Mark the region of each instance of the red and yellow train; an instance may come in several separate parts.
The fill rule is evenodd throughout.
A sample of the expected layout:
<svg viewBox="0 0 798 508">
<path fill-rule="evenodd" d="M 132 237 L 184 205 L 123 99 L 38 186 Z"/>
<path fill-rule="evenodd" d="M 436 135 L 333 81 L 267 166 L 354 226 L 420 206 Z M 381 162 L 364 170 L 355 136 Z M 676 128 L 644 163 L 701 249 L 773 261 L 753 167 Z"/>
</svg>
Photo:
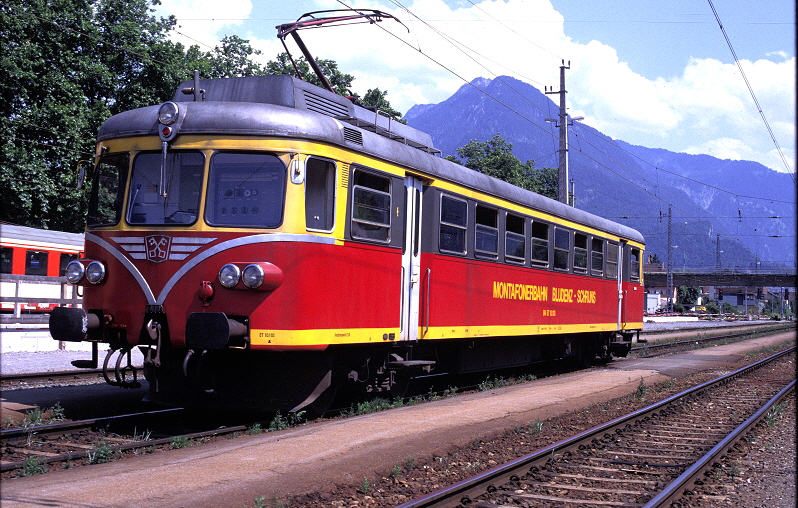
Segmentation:
<svg viewBox="0 0 798 508">
<path fill-rule="evenodd" d="M 641 267 L 644 239 L 637 231 L 475 172 L 437 156 L 429 135 L 355 105 L 345 98 L 289 76 L 264 76 L 184 82 L 171 102 L 117 114 L 99 129 L 84 256 L 67 267 L 69 281 L 84 286 L 84 309 L 55 309 L 50 320 L 54 339 L 106 343 L 120 353 L 141 347 L 150 399 L 169 404 L 290 411 L 324 408 L 340 387 L 355 387 L 365 392 L 399 394 L 413 376 L 487 371 L 561 358 L 591 359 L 626 354 L 642 324 L 644 294 Z"/>
</svg>

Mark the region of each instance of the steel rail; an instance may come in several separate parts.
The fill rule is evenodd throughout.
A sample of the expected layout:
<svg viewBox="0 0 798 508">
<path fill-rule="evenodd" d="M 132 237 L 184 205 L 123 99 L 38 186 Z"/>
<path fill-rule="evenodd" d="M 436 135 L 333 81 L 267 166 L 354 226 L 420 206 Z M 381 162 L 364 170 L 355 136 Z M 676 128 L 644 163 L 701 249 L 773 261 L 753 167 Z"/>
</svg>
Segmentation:
<svg viewBox="0 0 798 508">
<path fill-rule="evenodd" d="M 0 442 L 4 443 L 14 439 L 21 439 L 29 436 L 74 431 L 80 429 L 89 429 L 116 421 L 121 421 L 139 418 L 164 416 L 173 413 L 183 411 L 183 408 L 170 408 L 166 409 L 98 418 L 73 421 L 0 430 Z M 86 449 L 52 456 L 36 456 L 40 463 L 58 462 L 86 457 Z M 26 462 L 5 462 L 0 465 L 0 471 L 5 471 L 23 468 Z M 151 446 L 155 441 L 142 441 L 140 446 Z M 114 450 L 132 443 L 120 445 L 110 445 L 111 449 Z"/>
<path fill-rule="evenodd" d="M 519 472 L 532 464 L 557 454 L 561 454 L 576 449 L 586 442 L 631 424 L 635 421 L 651 416 L 678 400 L 727 382 L 734 378 L 750 372 L 795 351 L 795 346 L 772 355 L 764 359 L 712 380 L 707 381 L 633 412 L 577 434 L 571 437 L 540 449 L 532 453 L 485 471 L 473 477 L 435 491 L 403 504 L 398 508 L 445 507 L 454 507 L 470 503 L 473 496 L 480 494 L 495 487 L 519 476 Z"/>
<path fill-rule="evenodd" d="M 731 447 L 745 436 L 767 413 L 771 408 L 782 400 L 789 392 L 794 390 L 797 381 L 793 380 L 750 417 L 736 428 L 663 490 L 645 504 L 643 508 L 656 508 L 664 506 L 670 506 L 672 502 L 681 497 L 682 493 L 694 483 L 702 474 L 706 470 L 719 460 Z"/>
<path fill-rule="evenodd" d="M 634 347 L 629 351 L 640 351 L 647 350 L 664 349 L 681 345 L 693 344 L 701 342 L 705 342 L 722 340 L 761 334 L 766 335 L 781 331 L 795 329 L 793 325 L 779 327 L 775 326 L 762 329 L 757 329 L 743 332 L 691 339 L 679 341 L 650 344 Z"/>
<path fill-rule="evenodd" d="M 13 374 L 4 374 L 0 375 L 0 382 L 8 382 L 40 379 L 53 378 L 61 378 L 73 376 L 78 377 L 88 377 L 94 375 L 102 375 L 102 369 L 83 369 L 79 370 L 63 371 L 41 372 L 37 372 Z"/>
</svg>

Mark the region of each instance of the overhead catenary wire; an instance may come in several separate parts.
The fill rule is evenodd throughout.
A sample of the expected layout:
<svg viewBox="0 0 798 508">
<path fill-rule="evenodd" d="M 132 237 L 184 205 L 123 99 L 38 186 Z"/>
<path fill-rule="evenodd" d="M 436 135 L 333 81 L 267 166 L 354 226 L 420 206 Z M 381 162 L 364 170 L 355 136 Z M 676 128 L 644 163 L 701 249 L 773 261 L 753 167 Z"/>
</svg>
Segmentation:
<svg viewBox="0 0 798 508">
<path fill-rule="evenodd" d="M 794 182 L 796 181 L 795 173 L 792 170 L 776 138 L 764 113 L 759 103 L 755 93 L 744 71 L 726 31 L 714 6 L 711 0 L 707 0 L 721 30 L 737 66 L 760 115 L 786 169 L 788 174 L 790 174 Z"/>
</svg>

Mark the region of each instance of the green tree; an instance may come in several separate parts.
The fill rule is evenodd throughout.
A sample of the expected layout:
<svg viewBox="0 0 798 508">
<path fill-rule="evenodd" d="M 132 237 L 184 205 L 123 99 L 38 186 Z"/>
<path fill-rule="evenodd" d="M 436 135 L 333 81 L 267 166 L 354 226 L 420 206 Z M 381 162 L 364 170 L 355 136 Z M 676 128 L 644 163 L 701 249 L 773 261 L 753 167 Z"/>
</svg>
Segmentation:
<svg viewBox="0 0 798 508">
<path fill-rule="evenodd" d="M 351 86 L 354 79 L 352 75 L 343 73 L 338 69 L 338 65 L 335 61 L 331 60 L 317 58 L 316 61 L 336 93 L 343 96 L 347 96 L 352 95 L 350 91 Z M 284 52 L 277 55 L 276 59 L 268 62 L 265 67 L 265 74 L 283 74 L 296 76 L 296 72 L 287 53 Z M 318 86 L 323 86 L 320 80 L 312 70 L 304 57 L 300 57 L 295 59 L 296 64 L 303 79 Z"/>
<path fill-rule="evenodd" d="M 492 139 L 484 142 L 473 140 L 466 145 L 457 149 L 459 156 L 465 158 L 465 163 L 451 156 L 450 160 L 460 163 L 471 169 L 502 180 L 517 186 L 557 200 L 557 170 L 548 168 L 541 170 L 534 169 L 534 161 L 530 160 L 523 163 L 512 153 L 513 145 L 506 140 L 497 132 Z"/>
<path fill-rule="evenodd" d="M 0 89 L 3 98 L 0 119 L 0 203 L 0 220 L 41 228 L 81 231 L 85 220 L 86 191 L 76 190 L 75 168 L 79 160 L 93 160 L 96 134 L 103 121 L 118 112 L 169 100 L 180 82 L 189 79 L 193 70 L 198 69 L 203 77 L 243 76 L 264 71 L 248 57 L 257 54 L 246 41 L 234 36 L 226 37 L 213 52 L 202 52 L 196 45 L 188 48 L 168 40 L 168 34 L 175 26 L 175 18 L 154 18 L 151 6 L 160 2 L 143 0 L 9 0 L 0 4 Z"/>
<path fill-rule="evenodd" d="M 394 109 L 386 98 L 388 91 L 382 91 L 378 88 L 373 89 L 369 89 L 360 101 L 361 106 L 375 108 L 387 116 L 398 119 L 402 118 L 402 113 Z M 399 120 L 403 123 L 407 123 L 403 120 Z"/>
<path fill-rule="evenodd" d="M 693 286 L 687 286 L 683 285 L 678 287 L 677 294 L 678 302 L 685 306 L 691 306 L 695 304 L 701 295 L 701 291 L 699 287 Z"/>
</svg>

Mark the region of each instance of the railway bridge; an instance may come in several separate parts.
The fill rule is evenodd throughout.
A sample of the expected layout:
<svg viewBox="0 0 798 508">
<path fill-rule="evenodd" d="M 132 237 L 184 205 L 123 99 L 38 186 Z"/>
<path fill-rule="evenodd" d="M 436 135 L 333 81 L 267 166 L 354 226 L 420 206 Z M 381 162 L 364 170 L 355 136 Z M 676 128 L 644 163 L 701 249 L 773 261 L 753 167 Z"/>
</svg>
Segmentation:
<svg viewBox="0 0 798 508">
<path fill-rule="evenodd" d="M 767 272 L 721 270 L 721 271 L 701 273 L 691 272 L 672 272 L 674 286 L 688 285 L 693 286 L 715 286 L 728 287 L 732 286 L 749 287 L 783 287 L 796 288 L 796 272 L 786 272 L 781 273 Z M 645 287 L 662 287 L 667 285 L 667 272 L 644 272 Z"/>
</svg>

